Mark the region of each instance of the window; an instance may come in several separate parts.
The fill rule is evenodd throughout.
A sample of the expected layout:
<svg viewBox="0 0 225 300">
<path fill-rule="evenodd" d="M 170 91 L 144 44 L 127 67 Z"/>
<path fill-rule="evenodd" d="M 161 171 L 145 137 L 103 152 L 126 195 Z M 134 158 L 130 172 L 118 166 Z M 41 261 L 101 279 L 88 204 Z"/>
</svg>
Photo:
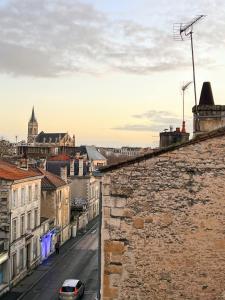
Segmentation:
<svg viewBox="0 0 225 300">
<path fill-rule="evenodd" d="M 37 243 L 38 245 L 37 241 L 37 237 L 34 237 L 33 242 L 33 257 L 34 259 L 37 258 Z"/>
<path fill-rule="evenodd" d="M 23 215 L 25 214 L 21 215 L 20 224 L 20 231 L 22 237 L 25 233 L 25 215 Z"/>
<path fill-rule="evenodd" d="M 34 225 L 35 229 L 39 224 L 38 223 L 38 209 L 35 209 L 34 212 Z"/>
<path fill-rule="evenodd" d="M 13 190 L 12 201 L 12 207 L 15 208 L 17 204 L 18 200 L 18 190 Z"/>
<path fill-rule="evenodd" d="M 25 188 L 22 188 L 21 191 L 21 206 L 25 205 Z"/>
<path fill-rule="evenodd" d="M 17 236 L 17 221 L 18 220 L 14 219 L 12 221 L 12 239 L 13 241 L 16 240 Z"/>
<path fill-rule="evenodd" d="M 31 202 L 32 200 L 32 186 L 29 186 L 29 197 L 28 201 Z"/>
<path fill-rule="evenodd" d="M 38 200 L 38 184 L 35 184 L 35 200 Z"/>
<path fill-rule="evenodd" d="M 27 217 L 27 229 L 30 230 L 31 228 L 31 212 L 28 212 Z"/>
<path fill-rule="evenodd" d="M 24 265 L 24 248 L 21 248 L 19 254 L 19 270 L 22 270 Z"/>
</svg>

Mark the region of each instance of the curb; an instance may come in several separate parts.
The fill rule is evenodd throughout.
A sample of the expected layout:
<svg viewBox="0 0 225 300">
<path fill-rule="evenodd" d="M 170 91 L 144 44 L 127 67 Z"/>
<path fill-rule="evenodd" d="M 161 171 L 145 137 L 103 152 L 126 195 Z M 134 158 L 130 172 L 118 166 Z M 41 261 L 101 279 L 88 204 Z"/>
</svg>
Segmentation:
<svg viewBox="0 0 225 300">
<path fill-rule="evenodd" d="M 17 299 L 18 300 L 19 300 L 23 299 L 26 294 L 45 277 L 56 265 L 60 263 L 59 259 L 58 261 L 57 261 L 53 264 L 49 270 L 48 270 L 36 281 L 31 285 L 29 289 L 23 292 Z M 66 253 L 67 253 L 76 245 L 85 237 L 92 231 L 95 226 L 96 226 L 97 222 L 83 235 L 83 236 L 70 247 L 65 251 L 64 255 L 64 257 Z"/>
</svg>

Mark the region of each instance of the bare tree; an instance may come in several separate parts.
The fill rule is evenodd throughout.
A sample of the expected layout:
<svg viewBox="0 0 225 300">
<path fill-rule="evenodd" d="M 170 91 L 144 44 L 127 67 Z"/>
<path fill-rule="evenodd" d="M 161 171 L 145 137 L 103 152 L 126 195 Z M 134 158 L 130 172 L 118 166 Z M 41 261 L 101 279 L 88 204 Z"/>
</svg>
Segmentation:
<svg viewBox="0 0 225 300">
<path fill-rule="evenodd" d="M 9 141 L 2 138 L 0 140 L 0 158 L 11 156 L 13 155 L 14 151 L 13 146 Z"/>
</svg>

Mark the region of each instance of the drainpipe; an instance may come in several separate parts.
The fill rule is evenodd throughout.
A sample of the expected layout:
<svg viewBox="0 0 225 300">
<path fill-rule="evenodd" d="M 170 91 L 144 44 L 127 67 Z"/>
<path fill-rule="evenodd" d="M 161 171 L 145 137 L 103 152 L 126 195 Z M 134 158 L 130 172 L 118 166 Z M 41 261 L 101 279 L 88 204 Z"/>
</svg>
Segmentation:
<svg viewBox="0 0 225 300">
<path fill-rule="evenodd" d="M 100 185 L 99 202 L 99 235 L 98 252 L 98 292 L 97 299 L 100 300 L 101 300 L 101 240 L 102 236 L 101 238 L 102 219 L 102 178 L 100 181 Z"/>
</svg>

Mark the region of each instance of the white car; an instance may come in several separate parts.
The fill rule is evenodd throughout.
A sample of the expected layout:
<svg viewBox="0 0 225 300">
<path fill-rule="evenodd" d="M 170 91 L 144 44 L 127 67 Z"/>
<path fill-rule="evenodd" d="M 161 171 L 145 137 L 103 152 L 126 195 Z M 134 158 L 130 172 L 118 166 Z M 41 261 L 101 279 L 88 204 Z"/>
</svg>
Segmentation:
<svg viewBox="0 0 225 300">
<path fill-rule="evenodd" d="M 62 286 L 59 291 L 59 299 L 62 300 L 73 300 L 80 299 L 84 294 L 85 287 L 84 283 L 77 279 L 68 279 L 63 282 Z"/>
</svg>

